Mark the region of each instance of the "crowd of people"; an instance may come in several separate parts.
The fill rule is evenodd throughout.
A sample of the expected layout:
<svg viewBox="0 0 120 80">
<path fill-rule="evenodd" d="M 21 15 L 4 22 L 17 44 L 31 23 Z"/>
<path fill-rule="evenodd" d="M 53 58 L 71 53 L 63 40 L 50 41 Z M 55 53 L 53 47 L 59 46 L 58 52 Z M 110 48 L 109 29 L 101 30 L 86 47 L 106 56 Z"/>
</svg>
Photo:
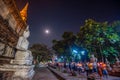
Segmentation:
<svg viewBox="0 0 120 80">
<path fill-rule="evenodd" d="M 87 77 L 94 77 L 99 76 L 101 79 L 103 77 L 108 78 L 108 74 L 107 65 L 103 62 L 97 62 L 99 63 L 93 62 L 89 62 L 85 63 L 79 62 L 75 63 L 77 62 L 69 62 L 71 63 L 63 62 L 58 62 L 53 65 L 60 70 L 62 70 L 63 72 L 63 70 L 69 73 L 73 74 L 74 73 L 75 74 L 76 73 L 80 74 L 85 73 Z"/>
<path fill-rule="evenodd" d="M 90 60 L 87 62 L 80 62 L 82 61 L 78 62 L 73 62 L 75 61 L 69 62 L 53 62 L 52 65 L 56 68 L 61 71 L 64 71 L 73 75 L 76 74 L 80 75 L 83 74 L 86 76 L 84 77 L 91 78 L 100 78 L 98 79 L 103 80 L 102 78 L 104 78 L 108 79 L 109 75 L 110 74 L 114 74 L 118 76 L 120 76 L 120 62 L 118 58 L 116 58 L 116 60 L 114 64 L 110 64 L 108 60 L 106 58 L 104 63 L 102 60 L 100 63 L 94 55 L 91 55 Z M 87 79 L 90 80 L 92 79 Z"/>
</svg>

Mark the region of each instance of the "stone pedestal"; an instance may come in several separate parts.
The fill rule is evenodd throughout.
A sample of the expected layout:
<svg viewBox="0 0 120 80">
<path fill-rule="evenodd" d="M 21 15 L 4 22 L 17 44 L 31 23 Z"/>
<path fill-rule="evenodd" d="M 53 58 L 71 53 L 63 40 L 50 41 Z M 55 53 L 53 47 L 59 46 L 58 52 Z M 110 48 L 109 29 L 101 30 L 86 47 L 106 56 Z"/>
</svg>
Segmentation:
<svg viewBox="0 0 120 80">
<path fill-rule="evenodd" d="M 10 64 L 11 63 L 12 64 L 8 66 L 12 66 L 10 67 L 14 70 L 15 69 L 14 75 L 13 76 L 14 80 L 17 78 L 22 78 L 23 80 L 27 80 L 25 79 L 30 80 L 31 80 L 34 74 L 34 69 L 33 71 L 34 65 L 32 65 L 32 62 L 33 58 L 31 52 L 27 50 L 25 51 L 21 51 L 19 50 L 16 52 L 15 59 L 11 60 Z"/>
<path fill-rule="evenodd" d="M 13 61 L 12 59 L 10 63 L 12 64 L 25 65 L 32 65 L 33 58 L 32 55 L 31 51 L 27 50 L 26 51 L 22 51 L 18 50 L 16 53 L 15 58 Z"/>
<path fill-rule="evenodd" d="M 34 69 L 33 71 L 34 65 L 27 66 L 25 65 L 17 65 L 7 64 L 3 64 L 5 65 L 1 65 L 0 68 L 1 71 L 12 71 L 13 73 L 13 75 L 11 77 L 12 80 L 16 80 L 17 77 L 17 79 L 26 80 L 31 80 L 34 74 Z"/>
<path fill-rule="evenodd" d="M 25 79 L 30 80 L 31 80 L 34 74 L 34 69 L 33 71 L 34 65 L 30 65 L 32 66 L 20 66 L 20 69 L 19 67 L 19 66 L 18 66 L 16 71 L 13 76 L 13 80 L 14 79 L 18 77 L 22 78 L 23 80 L 27 80 Z"/>
<path fill-rule="evenodd" d="M 16 47 L 18 49 L 15 56 L 15 59 L 11 60 L 12 61 L 10 63 L 15 66 L 11 66 L 15 68 L 13 69 L 16 69 L 14 74 L 13 77 L 14 79 L 19 77 L 26 80 L 27 78 L 27 80 L 31 80 L 34 74 L 34 69 L 33 71 L 34 66 L 32 64 L 33 59 L 31 51 L 28 50 L 28 47 L 29 43 L 27 39 L 28 38 L 30 34 L 29 29 L 29 25 L 24 32 L 23 36 L 20 37 L 18 41 L 18 43 Z"/>
</svg>

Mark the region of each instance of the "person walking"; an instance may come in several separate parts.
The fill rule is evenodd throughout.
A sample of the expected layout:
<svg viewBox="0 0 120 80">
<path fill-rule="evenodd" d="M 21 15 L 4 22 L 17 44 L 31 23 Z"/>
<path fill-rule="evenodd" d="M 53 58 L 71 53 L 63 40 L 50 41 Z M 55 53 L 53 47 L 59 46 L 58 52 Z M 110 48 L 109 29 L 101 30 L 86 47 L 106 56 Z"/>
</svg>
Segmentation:
<svg viewBox="0 0 120 80">
<path fill-rule="evenodd" d="M 89 69 L 87 64 L 85 64 L 85 67 L 86 75 L 88 78 L 88 75 Z"/>
<path fill-rule="evenodd" d="M 71 65 L 72 65 L 70 61 L 68 65 L 69 67 L 69 68 L 70 73 L 72 68 Z"/>
<path fill-rule="evenodd" d="M 82 71 L 82 63 L 80 62 L 79 61 L 77 65 L 78 71 L 79 75 Z"/>
<path fill-rule="evenodd" d="M 108 72 L 106 68 L 106 64 L 104 63 L 103 62 L 102 67 L 103 77 L 108 78 Z"/>
<path fill-rule="evenodd" d="M 100 63 L 98 63 L 98 73 L 100 77 L 100 80 L 102 80 L 102 75 L 103 77 L 102 70 L 102 62 Z"/>
</svg>

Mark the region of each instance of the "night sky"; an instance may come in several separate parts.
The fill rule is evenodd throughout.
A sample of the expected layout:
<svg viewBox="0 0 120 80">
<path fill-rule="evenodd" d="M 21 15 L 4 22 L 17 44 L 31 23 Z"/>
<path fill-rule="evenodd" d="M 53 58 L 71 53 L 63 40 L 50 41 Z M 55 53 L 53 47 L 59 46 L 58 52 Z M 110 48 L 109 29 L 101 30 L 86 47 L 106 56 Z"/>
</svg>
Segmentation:
<svg viewBox="0 0 120 80">
<path fill-rule="evenodd" d="M 52 46 L 52 40 L 54 39 L 58 39 L 56 40 L 62 39 L 61 36 L 65 31 L 71 31 L 75 33 L 79 32 L 80 26 L 83 25 L 85 20 L 90 18 L 100 22 L 102 22 L 106 21 L 111 22 L 116 20 L 120 20 L 120 1 L 118 0 L 16 0 L 17 4 L 17 5 L 20 11 L 23 8 L 27 1 L 29 2 L 28 16 L 28 20 L 27 22 L 30 27 L 30 30 L 31 34 L 29 38 L 30 44 L 31 45 L 35 43 L 42 43 L 48 45 L 49 47 Z M 44 30 L 46 29 L 48 29 L 50 30 L 50 34 L 45 34 Z"/>
</svg>

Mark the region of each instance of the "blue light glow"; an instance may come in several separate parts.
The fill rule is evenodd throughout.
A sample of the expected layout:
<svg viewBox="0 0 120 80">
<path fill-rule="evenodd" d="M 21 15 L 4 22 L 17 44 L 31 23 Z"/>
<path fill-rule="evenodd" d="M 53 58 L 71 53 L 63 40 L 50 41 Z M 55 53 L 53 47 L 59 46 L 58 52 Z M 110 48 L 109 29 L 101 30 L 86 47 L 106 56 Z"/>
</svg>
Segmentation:
<svg viewBox="0 0 120 80">
<path fill-rule="evenodd" d="M 63 58 L 63 56 L 60 57 Z"/>
<path fill-rule="evenodd" d="M 78 51 L 77 50 L 73 50 L 74 53 L 78 53 Z"/>
<path fill-rule="evenodd" d="M 84 55 L 85 55 L 85 51 L 81 51 L 81 54 Z"/>
</svg>

